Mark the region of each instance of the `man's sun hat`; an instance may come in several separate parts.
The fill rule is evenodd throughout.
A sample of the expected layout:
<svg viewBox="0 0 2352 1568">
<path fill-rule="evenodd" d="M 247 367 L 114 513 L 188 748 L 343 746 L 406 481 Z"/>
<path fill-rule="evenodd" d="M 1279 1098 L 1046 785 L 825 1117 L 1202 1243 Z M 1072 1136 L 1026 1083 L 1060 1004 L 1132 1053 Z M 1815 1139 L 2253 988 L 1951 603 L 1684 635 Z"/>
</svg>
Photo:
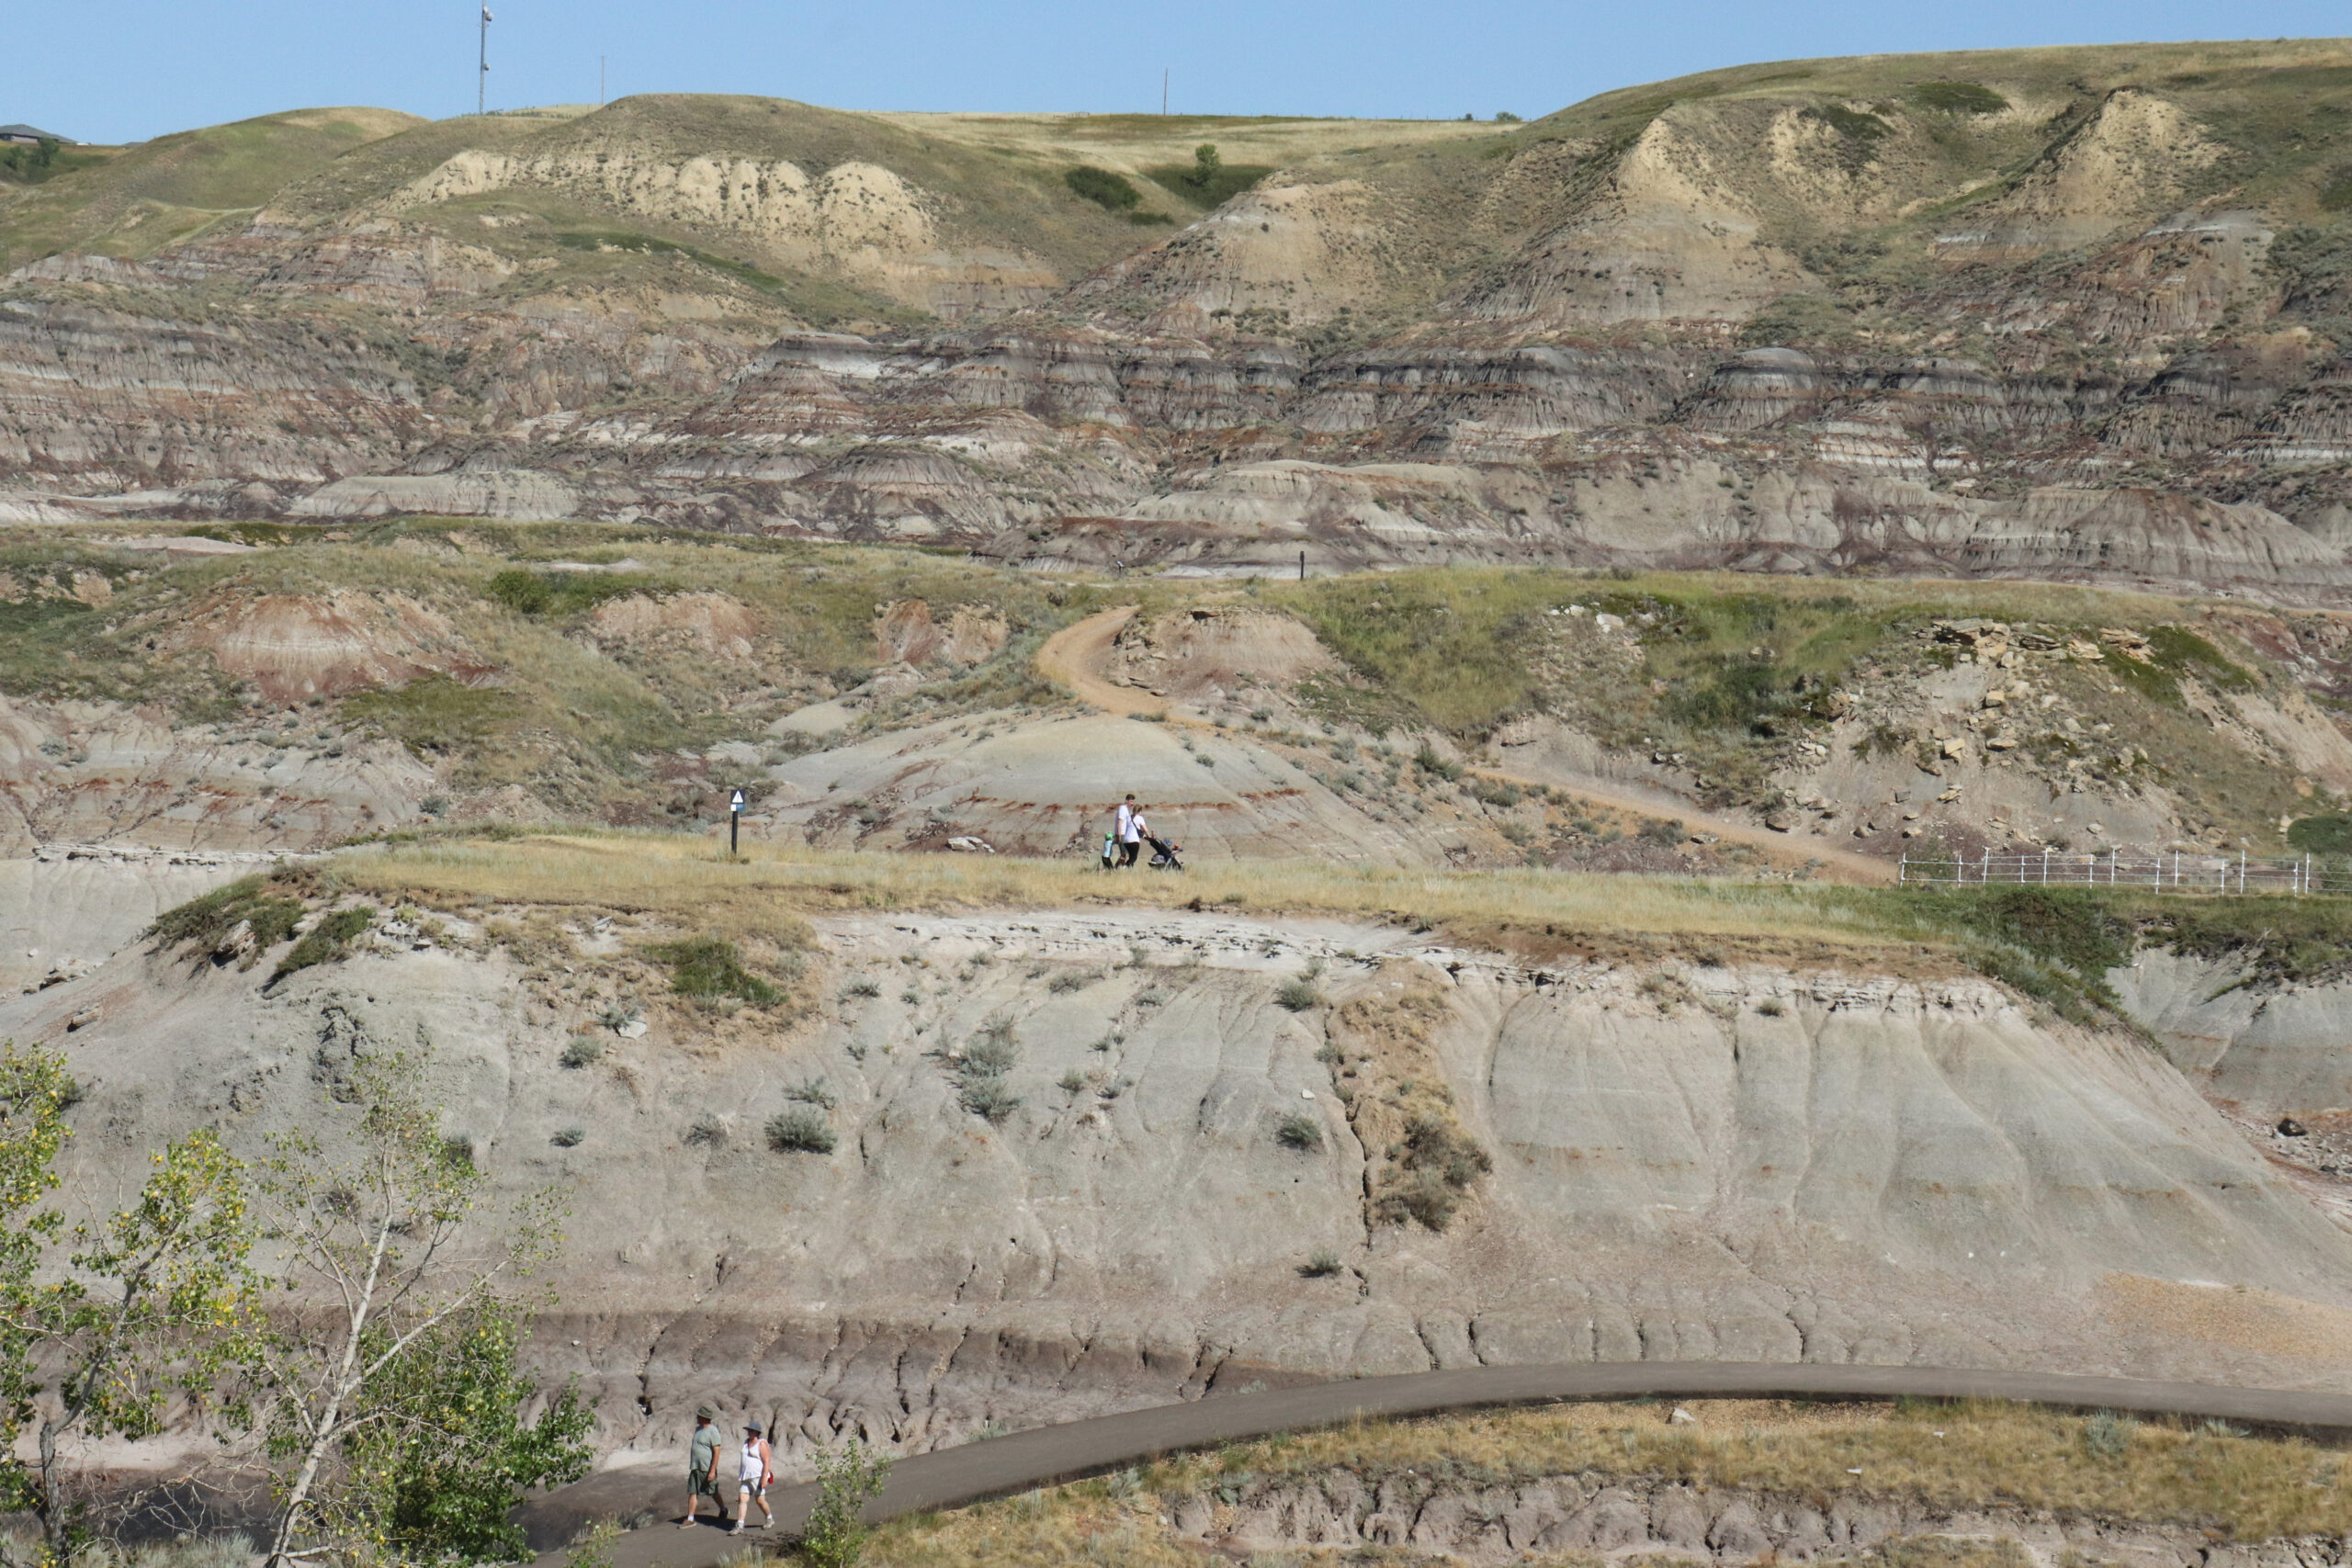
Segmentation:
<svg viewBox="0 0 2352 1568">
<path fill-rule="evenodd" d="M 710 1407 L 705 1405 L 697 1408 L 695 1414 L 696 1419 L 708 1420 L 713 1418 L 714 1413 Z"/>
</svg>

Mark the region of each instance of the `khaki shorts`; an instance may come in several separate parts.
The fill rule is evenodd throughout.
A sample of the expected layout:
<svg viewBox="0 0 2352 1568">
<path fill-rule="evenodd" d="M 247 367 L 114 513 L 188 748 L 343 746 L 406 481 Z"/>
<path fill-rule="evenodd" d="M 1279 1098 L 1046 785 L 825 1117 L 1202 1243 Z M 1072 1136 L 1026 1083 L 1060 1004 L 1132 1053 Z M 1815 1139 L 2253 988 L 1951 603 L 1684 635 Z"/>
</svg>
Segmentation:
<svg viewBox="0 0 2352 1568">
<path fill-rule="evenodd" d="M 690 1495 L 697 1497 L 707 1496 L 716 1502 L 720 1499 L 713 1473 L 709 1471 L 697 1468 L 690 1468 L 689 1477 Z"/>
</svg>

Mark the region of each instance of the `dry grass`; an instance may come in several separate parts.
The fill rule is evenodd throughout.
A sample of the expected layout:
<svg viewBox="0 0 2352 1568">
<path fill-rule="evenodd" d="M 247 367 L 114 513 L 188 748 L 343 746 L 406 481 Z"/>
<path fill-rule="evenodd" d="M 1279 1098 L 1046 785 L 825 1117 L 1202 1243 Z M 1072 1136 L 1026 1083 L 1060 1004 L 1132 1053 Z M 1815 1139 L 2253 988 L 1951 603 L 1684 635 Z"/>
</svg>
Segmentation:
<svg viewBox="0 0 2352 1568">
<path fill-rule="evenodd" d="M 2197 1528 L 2244 1542 L 2306 1534 L 2335 1536 L 2352 1528 L 2352 1502 L 2339 1449 L 2305 1440 L 2238 1436 L 2151 1422 L 2133 1427 L 2120 1456 L 2100 1457 L 2085 1439 L 2093 1418 L 2005 1403 L 1797 1404 L 1775 1401 L 1685 1402 L 1698 1426 L 1668 1426 L 1669 1404 L 1571 1404 L 1525 1410 L 1367 1424 L 1273 1439 L 1163 1462 L 1132 1475 L 1096 1480 L 892 1525 L 877 1535 L 868 1560 L 881 1568 L 998 1562 L 1030 1565 L 1197 1562 L 1199 1549 L 1181 1544 L 1161 1522 L 1172 1500 L 1227 1488 L 1351 1471 L 1373 1482 L 1410 1470 L 1426 1489 L 1470 1490 L 1574 1473 L 1651 1477 L 1812 1497 L 1862 1494 L 1954 1510 L 1989 1506 Z"/>
<path fill-rule="evenodd" d="M 724 935 L 772 927 L 778 913 L 835 909 L 978 909 L 1109 904 L 1137 908 L 1213 907 L 1237 913 L 1315 913 L 1439 927 L 1465 940 L 1566 943 L 1608 937 L 1714 938 L 1733 946 L 1769 939 L 1779 956 L 1917 964 L 1921 949 L 1893 941 L 1878 902 L 1846 890 L 1685 879 L 1639 879 L 1529 870 L 1454 873 L 1388 867 L 1343 867 L 1307 862 L 1203 863 L 1182 879 L 1108 881 L 1087 862 L 842 852 L 759 845 L 730 863 L 712 839 L 578 829 L 508 840 L 437 840 L 348 849 L 336 861 L 345 885 L 446 908 L 457 901 L 483 905 L 576 905 L 678 918 Z"/>
</svg>

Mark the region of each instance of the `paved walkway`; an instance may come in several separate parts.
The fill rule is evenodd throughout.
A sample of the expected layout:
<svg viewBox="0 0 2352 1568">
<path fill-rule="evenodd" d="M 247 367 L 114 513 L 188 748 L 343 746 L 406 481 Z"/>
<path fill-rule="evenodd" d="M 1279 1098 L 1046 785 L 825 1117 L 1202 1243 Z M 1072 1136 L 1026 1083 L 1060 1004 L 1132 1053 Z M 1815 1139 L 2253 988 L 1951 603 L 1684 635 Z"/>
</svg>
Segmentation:
<svg viewBox="0 0 2352 1568">
<path fill-rule="evenodd" d="M 906 1459 L 894 1465 L 887 1489 L 866 1513 L 874 1520 L 959 1504 L 1139 1463 L 1170 1452 L 1371 1417 L 1574 1399 L 1750 1397 L 1978 1397 L 2271 1425 L 2352 1429 L 2352 1395 L 1996 1371 L 1848 1365 L 1645 1362 L 1485 1368 L 1328 1382 L 1250 1394 L 1226 1395 L 1035 1429 Z M 733 1538 L 714 1527 L 685 1532 L 674 1526 L 684 1493 L 683 1456 L 676 1474 L 656 1481 L 641 1470 L 593 1478 L 532 1505 L 536 1536 L 566 1536 L 580 1518 L 660 1509 L 664 1522 L 628 1533 L 614 1545 L 614 1568 L 707 1568 L 743 1543 L 778 1543 L 796 1531 L 815 1495 L 812 1483 L 779 1488 L 771 1496 L 778 1529 Z M 551 1568 L 564 1560 L 559 1551 L 538 1560 Z"/>
</svg>

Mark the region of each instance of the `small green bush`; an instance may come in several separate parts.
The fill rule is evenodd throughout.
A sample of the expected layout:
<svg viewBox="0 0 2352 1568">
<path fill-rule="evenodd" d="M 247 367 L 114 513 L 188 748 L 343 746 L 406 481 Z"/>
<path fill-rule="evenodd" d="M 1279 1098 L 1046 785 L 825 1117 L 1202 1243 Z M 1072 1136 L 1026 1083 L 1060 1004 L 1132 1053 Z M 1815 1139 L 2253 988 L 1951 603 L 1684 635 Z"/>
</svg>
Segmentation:
<svg viewBox="0 0 2352 1568">
<path fill-rule="evenodd" d="M 1127 212 L 1138 208 L 1143 194 L 1124 176 L 1110 171 L 1082 165 L 1069 168 L 1064 173 L 1065 183 L 1073 193 L 1113 212 Z"/>
<path fill-rule="evenodd" d="M 565 1068 L 582 1068 L 593 1065 L 601 1059 L 605 1048 L 604 1043 L 587 1035 L 573 1035 L 561 1054 L 560 1063 Z"/>
<path fill-rule="evenodd" d="M 1451 783 L 1462 778 L 1463 769 L 1459 764 L 1446 761 L 1425 742 L 1416 753 L 1413 760 L 1419 770 Z"/>
<path fill-rule="evenodd" d="M 830 1111 L 836 1106 L 837 1100 L 823 1078 L 809 1078 L 789 1087 L 784 1091 L 787 1100 L 821 1108 Z"/>
<path fill-rule="evenodd" d="M 550 1142 L 556 1146 L 565 1148 L 576 1147 L 583 1142 L 585 1137 L 585 1128 L 574 1125 L 558 1130 L 551 1137 Z"/>
<path fill-rule="evenodd" d="M 1086 1086 L 1086 1077 L 1078 1070 L 1073 1068 L 1065 1072 L 1057 1081 L 1057 1087 L 1064 1092 L 1074 1095 L 1082 1091 Z"/>
<path fill-rule="evenodd" d="M 1679 819 L 1663 819 L 1653 818 L 1643 821 L 1637 835 L 1645 840 L 1669 847 L 1682 843 L 1688 836 L 1685 825 Z"/>
<path fill-rule="evenodd" d="M 803 1526 L 798 1553 L 809 1568 L 854 1568 L 870 1530 L 860 1521 L 864 1506 L 881 1493 L 890 1467 L 889 1459 L 875 1454 L 860 1441 L 853 1439 L 839 1449 L 820 1451 L 816 1457 L 819 1492 Z"/>
<path fill-rule="evenodd" d="M 836 1148 L 837 1140 L 825 1117 L 815 1110 L 803 1106 L 785 1111 L 770 1120 L 764 1130 L 770 1148 L 777 1153 L 798 1152 L 830 1154 Z"/>
<path fill-rule="evenodd" d="M 1313 1255 L 1308 1261 L 1299 1267 L 1298 1272 L 1301 1276 L 1311 1279 L 1331 1277 L 1340 1272 L 1341 1265 L 1334 1253 L 1328 1251 L 1318 1251 Z"/>
<path fill-rule="evenodd" d="M 1299 1151 L 1319 1150 L 1323 1143 L 1322 1130 L 1318 1122 L 1305 1113 L 1294 1111 L 1284 1114 L 1278 1122 L 1275 1134 L 1277 1140 L 1283 1147 Z"/>
<path fill-rule="evenodd" d="M 1303 1013 L 1322 1005 L 1323 998 L 1319 991 L 1311 981 L 1303 977 L 1294 977 L 1278 988 L 1273 998 L 1278 1006 L 1292 1013 Z"/>
<path fill-rule="evenodd" d="M 967 1111 L 981 1116 L 992 1123 L 1001 1122 L 1022 1104 L 1021 1097 L 1012 1092 L 1003 1077 L 996 1076 L 984 1076 L 966 1080 L 959 1089 L 959 1102 Z"/>
<path fill-rule="evenodd" d="M 984 1028 L 967 1045 L 961 1066 L 962 1072 L 968 1076 L 991 1077 L 1007 1073 L 1019 1056 L 1018 1039 L 1009 1024 L 999 1022 Z"/>
<path fill-rule="evenodd" d="M 872 998 L 880 997 L 881 989 L 877 983 L 870 978 L 860 978 L 851 982 L 843 990 L 844 998 Z"/>
<path fill-rule="evenodd" d="M 2093 1457 L 2103 1459 L 2120 1459 L 2128 1451 L 2138 1424 L 2128 1417 L 2120 1417 L 2112 1411 L 2099 1410 L 2086 1421 L 2084 1431 L 2085 1447 Z"/>
<path fill-rule="evenodd" d="M 1492 1157 L 1465 1134 L 1440 1116 L 1422 1111 L 1410 1118 L 1398 1160 L 1399 1179 L 1387 1187 L 1374 1203 L 1375 1216 L 1397 1224 L 1409 1216 L 1435 1233 L 1445 1230 L 1473 1184 L 1492 1168 Z"/>
</svg>

